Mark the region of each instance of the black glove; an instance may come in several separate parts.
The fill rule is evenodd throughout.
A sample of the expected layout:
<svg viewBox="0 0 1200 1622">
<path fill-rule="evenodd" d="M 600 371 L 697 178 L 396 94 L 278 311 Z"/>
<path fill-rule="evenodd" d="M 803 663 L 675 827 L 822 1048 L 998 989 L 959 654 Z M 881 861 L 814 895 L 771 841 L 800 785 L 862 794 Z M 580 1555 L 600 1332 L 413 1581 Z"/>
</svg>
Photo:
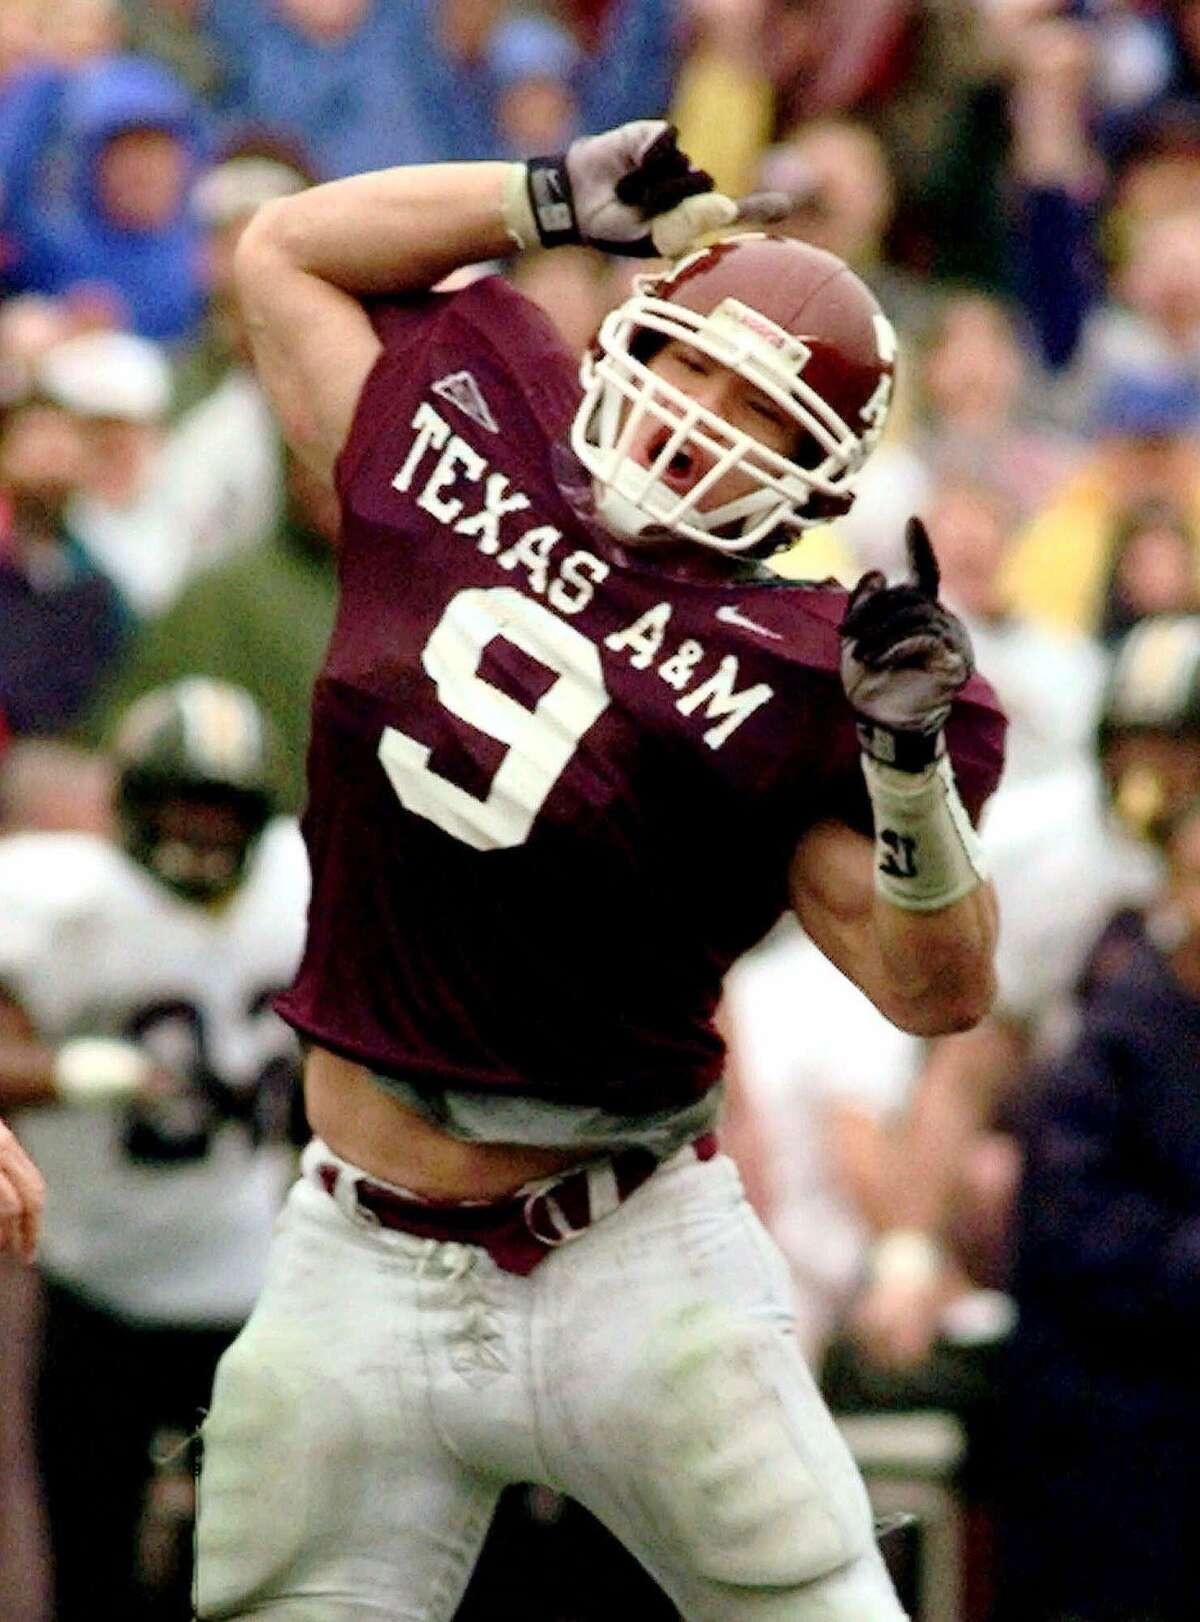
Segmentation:
<svg viewBox="0 0 1200 1622">
<path fill-rule="evenodd" d="M 853 590 L 840 628 L 842 683 L 855 713 L 860 746 L 876 761 L 915 773 L 930 766 L 942 749 L 941 733 L 953 700 L 973 672 L 974 662 L 969 636 L 959 619 L 937 600 L 940 573 L 925 525 L 915 516 L 907 523 L 905 540 L 911 578 L 893 587 L 878 570 L 865 574 Z"/>
<path fill-rule="evenodd" d="M 643 257 L 680 252 L 690 237 L 733 221 L 737 206 L 714 191 L 714 181 L 708 173 L 695 167 L 678 147 L 676 128 L 660 120 L 638 120 L 596 136 L 578 138 L 564 154 L 532 158 L 526 163 L 528 195 L 541 244 L 547 247 L 584 243 L 614 254 Z M 711 193 L 711 202 L 685 214 L 684 230 L 656 242 L 651 223 L 691 198 Z"/>
</svg>

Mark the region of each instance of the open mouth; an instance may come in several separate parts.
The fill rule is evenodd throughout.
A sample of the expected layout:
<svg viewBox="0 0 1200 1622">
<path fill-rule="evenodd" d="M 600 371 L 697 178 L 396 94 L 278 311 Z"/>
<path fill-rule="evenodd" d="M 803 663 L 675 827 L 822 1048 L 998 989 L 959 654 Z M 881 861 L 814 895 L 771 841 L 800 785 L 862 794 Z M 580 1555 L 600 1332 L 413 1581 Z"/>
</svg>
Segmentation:
<svg viewBox="0 0 1200 1622">
<path fill-rule="evenodd" d="M 693 486 L 704 470 L 697 454 L 685 445 L 681 445 L 674 452 L 666 464 L 659 469 L 658 475 L 668 486 L 677 491 L 684 492 Z M 646 466 L 656 465 L 672 437 L 670 430 L 664 428 L 651 439 L 646 448 Z"/>
</svg>

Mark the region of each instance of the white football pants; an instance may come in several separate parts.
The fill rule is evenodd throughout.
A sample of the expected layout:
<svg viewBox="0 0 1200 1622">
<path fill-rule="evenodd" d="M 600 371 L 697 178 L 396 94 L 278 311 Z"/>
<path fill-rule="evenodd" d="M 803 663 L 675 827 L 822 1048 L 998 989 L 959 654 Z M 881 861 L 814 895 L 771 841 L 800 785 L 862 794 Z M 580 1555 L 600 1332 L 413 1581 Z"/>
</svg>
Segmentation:
<svg viewBox="0 0 1200 1622">
<path fill-rule="evenodd" d="M 500 1271 L 483 1249 L 384 1230 L 358 1212 L 343 1176 L 336 1199 L 306 1178 L 295 1185 L 281 1216 L 266 1286 L 254 1314 L 219 1366 L 204 1438 L 197 1535 L 197 1613 L 204 1622 L 253 1616 L 254 1622 L 450 1622 L 482 1543 L 500 1490 L 509 1483 L 538 1482 L 575 1498 L 607 1525 L 647 1567 L 690 1622 L 902 1622 L 903 1614 L 874 1544 L 871 1513 L 859 1475 L 789 1334 L 787 1268 L 744 1199 L 734 1165 L 723 1155 L 700 1163 L 688 1147 L 669 1160 L 620 1207 L 551 1254 L 524 1278 Z"/>
</svg>

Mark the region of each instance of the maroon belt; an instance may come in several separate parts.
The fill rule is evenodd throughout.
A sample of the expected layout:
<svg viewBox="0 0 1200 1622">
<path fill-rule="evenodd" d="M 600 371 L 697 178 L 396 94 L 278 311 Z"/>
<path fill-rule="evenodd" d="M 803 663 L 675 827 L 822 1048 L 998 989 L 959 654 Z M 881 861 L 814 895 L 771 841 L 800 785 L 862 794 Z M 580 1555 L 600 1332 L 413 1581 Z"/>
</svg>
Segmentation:
<svg viewBox="0 0 1200 1622">
<path fill-rule="evenodd" d="M 634 1193 L 662 1163 L 650 1150 L 636 1147 L 617 1151 L 600 1161 L 578 1167 L 549 1182 L 499 1200 L 473 1204 L 429 1201 L 412 1198 L 362 1175 L 352 1179 L 355 1202 L 359 1210 L 382 1227 L 440 1241 L 450 1241 L 483 1247 L 501 1269 L 524 1277 L 552 1250 L 578 1235 Z M 321 1161 L 315 1168 L 316 1177 L 327 1193 L 334 1196 L 341 1179 L 351 1175 L 332 1161 Z M 717 1154 L 716 1134 L 707 1131 L 687 1145 L 703 1162 Z"/>
</svg>

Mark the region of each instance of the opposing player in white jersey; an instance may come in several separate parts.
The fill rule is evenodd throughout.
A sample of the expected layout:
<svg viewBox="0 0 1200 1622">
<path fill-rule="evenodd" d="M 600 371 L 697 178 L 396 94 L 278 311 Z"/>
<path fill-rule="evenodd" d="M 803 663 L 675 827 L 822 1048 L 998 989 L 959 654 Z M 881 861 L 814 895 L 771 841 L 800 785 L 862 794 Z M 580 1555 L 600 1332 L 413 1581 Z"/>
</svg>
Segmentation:
<svg viewBox="0 0 1200 1622">
<path fill-rule="evenodd" d="M 308 891 L 307 858 L 295 823 L 273 816 L 271 740 L 263 713 L 242 689 L 195 677 L 147 694 L 124 714 L 116 739 L 118 841 L 81 833 L 16 835 L 0 844 L 0 1098 L 50 1186 L 39 1258 L 48 1310 L 38 1405 L 38 1448 L 50 1522 L 58 1622 L 93 1616 L 100 1595 L 109 1614 L 127 1617 L 188 1615 L 189 1573 L 178 1572 L 168 1600 L 152 1609 L 135 1575 L 137 1525 L 151 1467 L 150 1441 L 164 1426 L 190 1431 L 207 1402 L 214 1363 L 257 1299 L 271 1229 L 291 1166 L 284 1130 L 299 1063 L 295 1040 L 268 1005 L 298 962 Z"/>
</svg>

